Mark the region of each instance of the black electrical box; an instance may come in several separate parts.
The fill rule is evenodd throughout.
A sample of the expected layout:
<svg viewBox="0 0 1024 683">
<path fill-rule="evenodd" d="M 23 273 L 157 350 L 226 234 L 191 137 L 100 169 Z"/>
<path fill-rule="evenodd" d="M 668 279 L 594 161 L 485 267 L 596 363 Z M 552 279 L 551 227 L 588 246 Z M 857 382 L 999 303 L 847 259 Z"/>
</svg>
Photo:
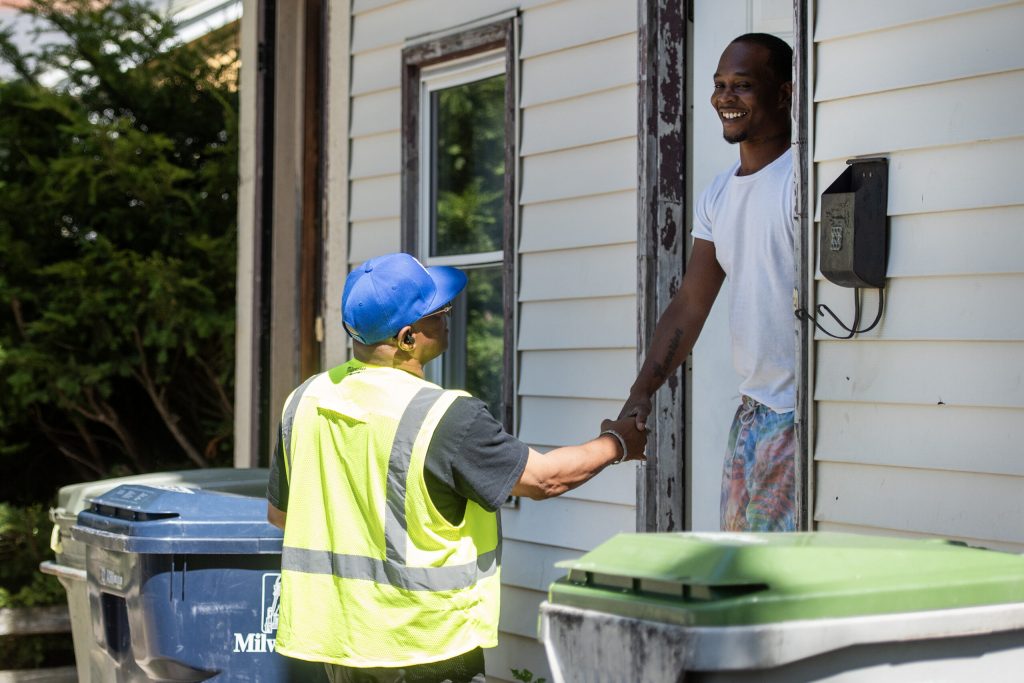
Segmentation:
<svg viewBox="0 0 1024 683">
<path fill-rule="evenodd" d="M 882 288 L 886 279 L 888 236 L 887 200 L 888 180 L 887 159 L 883 158 L 849 159 L 847 169 L 823 192 L 821 207 L 821 223 L 819 235 L 819 262 L 822 273 L 830 282 L 847 287 Z"/>
</svg>

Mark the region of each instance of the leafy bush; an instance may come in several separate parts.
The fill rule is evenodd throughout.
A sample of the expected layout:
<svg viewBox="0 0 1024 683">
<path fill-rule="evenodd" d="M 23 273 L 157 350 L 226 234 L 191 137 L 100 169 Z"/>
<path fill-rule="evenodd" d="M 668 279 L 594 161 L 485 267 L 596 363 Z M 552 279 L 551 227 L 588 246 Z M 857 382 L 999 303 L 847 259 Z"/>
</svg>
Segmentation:
<svg viewBox="0 0 1024 683">
<path fill-rule="evenodd" d="M 229 464 L 231 457 L 237 162 L 237 28 L 231 27 L 196 44 L 174 46 L 174 25 L 135 0 L 31 0 L 24 9 L 44 31 L 32 52 L 19 52 L 8 33 L 0 32 L 0 55 L 18 76 L 0 84 L 0 467 L 13 475 L 0 486 L 0 499 L 25 502 L 47 498 L 59 484 L 151 470 Z"/>
<path fill-rule="evenodd" d="M 65 602 L 65 592 L 55 577 L 42 574 L 38 569 L 39 562 L 49 558 L 49 542 L 51 524 L 42 505 L 19 508 L 0 502 L 0 608 L 38 607 L 61 604 Z M 71 664 L 74 660 L 72 640 L 69 635 L 11 635 L 0 637 L 0 669 L 23 669 Z"/>
<path fill-rule="evenodd" d="M 32 607 L 64 604 L 65 593 L 56 577 L 42 574 L 38 569 L 40 562 L 50 559 L 49 539 L 52 525 L 43 506 L 37 504 L 22 508 L 0 502 L 0 608 Z"/>
<path fill-rule="evenodd" d="M 511 668 L 510 670 L 515 680 L 525 683 L 546 683 L 546 678 L 534 678 L 534 674 L 528 669 L 519 669 Z"/>
<path fill-rule="evenodd" d="M 35 669 L 47 667 L 70 666 L 75 663 L 73 642 L 70 636 L 39 635 L 28 635 L 24 636 L 10 636 L 0 637 L 0 660 L 4 669 Z"/>
</svg>

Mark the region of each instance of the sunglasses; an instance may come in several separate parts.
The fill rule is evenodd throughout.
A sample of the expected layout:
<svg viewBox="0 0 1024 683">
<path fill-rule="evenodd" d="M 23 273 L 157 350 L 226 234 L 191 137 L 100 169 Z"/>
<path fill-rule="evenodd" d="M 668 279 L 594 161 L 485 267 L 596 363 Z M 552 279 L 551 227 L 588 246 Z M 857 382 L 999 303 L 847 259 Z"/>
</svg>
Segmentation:
<svg viewBox="0 0 1024 683">
<path fill-rule="evenodd" d="M 446 315 L 451 312 L 453 307 L 451 303 L 449 303 L 437 310 L 422 317 L 421 320 L 424 320 L 433 317 L 441 315 Z"/>
</svg>

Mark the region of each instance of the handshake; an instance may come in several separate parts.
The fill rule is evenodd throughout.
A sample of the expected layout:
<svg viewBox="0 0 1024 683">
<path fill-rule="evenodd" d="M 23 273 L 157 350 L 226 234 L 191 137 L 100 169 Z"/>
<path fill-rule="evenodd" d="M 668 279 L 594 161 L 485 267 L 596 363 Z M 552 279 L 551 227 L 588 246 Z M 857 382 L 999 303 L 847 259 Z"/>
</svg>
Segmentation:
<svg viewBox="0 0 1024 683">
<path fill-rule="evenodd" d="M 613 462 L 621 462 L 627 460 L 647 460 L 644 451 L 647 443 L 648 433 L 646 429 L 641 430 L 637 428 L 635 420 L 630 417 L 622 419 L 614 420 L 604 419 L 601 424 L 601 435 L 612 435 L 619 441 L 621 457 Z"/>
<path fill-rule="evenodd" d="M 646 425 L 646 421 L 651 409 L 651 402 L 649 397 L 638 395 L 631 395 L 624 405 L 617 419 L 613 420 L 605 419 L 601 424 L 601 435 L 609 434 L 617 438 L 620 444 L 622 455 L 621 459 L 615 462 L 630 460 L 646 460 L 645 449 L 649 432 Z"/>
</svg>

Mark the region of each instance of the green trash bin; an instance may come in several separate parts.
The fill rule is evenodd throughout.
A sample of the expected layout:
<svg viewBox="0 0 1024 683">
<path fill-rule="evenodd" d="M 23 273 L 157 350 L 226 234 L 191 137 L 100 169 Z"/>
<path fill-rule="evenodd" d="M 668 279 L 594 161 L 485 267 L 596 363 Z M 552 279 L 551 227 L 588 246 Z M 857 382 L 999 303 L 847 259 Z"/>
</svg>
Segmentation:
<svg viewBox="0 0 1024 683">
<path fill-rule="evenodd" d="M 548 600 L 541 605 L 540 630 L 555 682 L 740 682 L 777 683 L 797 681 L 1024 681 L 1024 556 L 969 547 L 940 540 L 918 540 L 816 532 L 787 534 L 621 534 L 576 560 L 559 563 L 569 574 L 551 585 Z"/>
<path fill-rule="evenodd" d="M 51 538 L 51 546 L 55 554 L 55 560 L 41 563 L 40 571 L 56 576 L 66 591 L 79 683 L 104 683 L 112 675 L 101 667 L 90 662 L 93 638 L 86 572 L 86 544 L 71 538 L 71 528 L 76 524 L 78 513 L 87 508 L 93 499 L 123 484 L 139 484 L 160 487 L 179 487 L 211 490 L 250 496 L 265 497 L 269 471 L 265 468 L 238 469 L 232 468 L 212 468 L 143 474 L 68 485 L 58 490 L 57 506 L 50 510 L 50 518 L 54 523 Z"/>
</svg>

